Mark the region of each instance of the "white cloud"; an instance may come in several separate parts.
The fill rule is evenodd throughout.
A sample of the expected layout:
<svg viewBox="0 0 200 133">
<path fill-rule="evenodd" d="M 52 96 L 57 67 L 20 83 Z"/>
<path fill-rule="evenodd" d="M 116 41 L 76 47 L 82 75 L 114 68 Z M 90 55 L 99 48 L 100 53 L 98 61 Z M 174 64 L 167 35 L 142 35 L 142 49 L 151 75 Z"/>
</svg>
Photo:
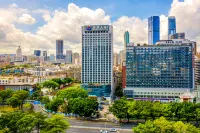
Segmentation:
<svg viewBox="0 0 200 133">
<path fill-rule="evenodd" d="M 65 50 L 69 49 L 76 50 L 76 52 L 80 52 L 81 48 L 81 26 L 91 24 L 112 24 L 114 33 L 114 50 L 118 52 L 123 48 L 124 38 L 123 40 L 123 35 L 126 30 L 128 30 L 130 34 L 131 42 L 140 43 L 147 43 L 148 37 L 147 28 L 147 19 L 143 20 L 137 17 L 131 17 L 123 16 L 111 23 L 110 16 L 106 14 L 104 10 L 100 9 L 92 10 L 85 7 L 81 8 L 73 3 L 69 4 L 67 9 L 58 9 L 52 12 L 46 9 L 39 9 L 31 11 L 29 10 L 20 8 L 15 4 L 10 5 L 7 9 L 0 9 L 0 14 L 4 14 L 0 18 L 0 53 L 5 51 L 3 48 L 7 47 L 10 52 L 14 53 L 16 46 L 20 45 L 26 49 L 24 52 L 29 55 L 35 49 L 47 50 L 50 52 L 55 52 L 55 41 L 60 38 L 64 39 Z M 186 0 L 183 2 L 177 1 L 179 0 L 174 0 L 169 11 L 169 15 L 176 17 L 177 23 L 177 32 L 185 32 L 188 39 L 195 40 L 200 44 L 200 29 L 199 25 L 200 17 L 200 0 Z M 35 34 L 27 32 L 26 33 L 19 29 L 14 26 L 15 22 L 19 21 L 19 17 L 26 18 L 31 18 L 33 17 L 27 15 L 33 13 L 35 13 L 42 16 L 46 23 L 38 28 Z M 167 39 L 167 16 L 163 15 L 160 15 L 161 27 L 161 39 Z M 29 19 L 26 21 L 26 24 L 35 23 L 33 19 L 30 22 Z"/>
<path fill-rule="evenodd" d="M 36 9 L 38 10 L 33 10 L 33 13 L 39 13 L 44 14 L 42 16 L 45 21 L 48 22 L 51 18 L 51 14 L 49 10 L 43 9 Z"/>
<path fill-rule="evenodd" d="M 35 23 L 36 22 L 35 17 L 34 19 L 31 15 L 27 14 L 22 14 L 21 18 L 20 16 L 18 22 L 19 23 L 21 23 L 31 25 Z"/>
</svg>

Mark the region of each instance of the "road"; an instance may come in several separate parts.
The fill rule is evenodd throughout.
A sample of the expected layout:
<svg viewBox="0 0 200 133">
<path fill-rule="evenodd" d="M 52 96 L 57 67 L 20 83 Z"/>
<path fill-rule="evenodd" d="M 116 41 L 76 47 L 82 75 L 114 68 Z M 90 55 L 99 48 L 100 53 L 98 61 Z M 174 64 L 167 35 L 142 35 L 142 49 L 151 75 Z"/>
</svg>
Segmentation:
<svg viewBox="0 0 200 133">
<path fill-rule="evenodd" d="M 66 133 L 100 133 L 100 129 L 85 129 L 75 128 L 71 128 L 67 130 Z M 131 131 L 119 131 L 116 133 L 134 133 Z M 108 129 L 108 131 L 109 131 L 109 130 Z"/>
<path fill-rule="evenodd" d="M 132 133 L 132 129 L 133 125 L 131 124 L 126 124 L 122 125 L 109 122 L 102 122 L 90 121 L 86 121 L 74 119 L 70 119 L 66 118 L 70 124 L 71 125 L 70 129 L 69 129 L 65 132 L 70 133 L 93 133 L 97 132 L 96 133 L 100 132 L 100 130 L 106 129 L 108 132 L 110 128 L 115 128 L 119 130 L 118 133 Z M 37 112 L 43 112 L 41 106 L 36 104 L 35 106 L 34 104 L 34 110 Z"/>
</svg>

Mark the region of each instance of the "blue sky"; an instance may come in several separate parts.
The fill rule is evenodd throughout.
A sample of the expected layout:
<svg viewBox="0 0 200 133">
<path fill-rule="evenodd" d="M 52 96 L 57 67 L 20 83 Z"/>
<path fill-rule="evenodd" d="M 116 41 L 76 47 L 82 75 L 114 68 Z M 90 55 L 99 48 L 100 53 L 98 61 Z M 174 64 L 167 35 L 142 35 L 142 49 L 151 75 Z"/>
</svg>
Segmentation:
<svg viewBox="0 0 200 133">
<path fill-rule="evenodd" d="M 172 1 L 173 0 L 1 0 L 0 3 L 0 7 L 5 7 L 10 4 L 12 3 L 16 3 L 19 7 L 31 9 L 46 8 L 53 10 L 57 9 L 62 8 L 66 9 L 68 4 L 70 3 L 74 3 L 79 6 L 82 7 L 87 7 L 91 9 L 93 9 L 102 8 L 106 13 L 107 14 L 111 16 L 111 20 L 113 21 L 120 17 L 121 16 L 134 16 L 142 18 L 142 19 L 147 18 L 152 15 L 160 15 L 162 14 L 167 15 L 171 5 Z"/>
</svg>

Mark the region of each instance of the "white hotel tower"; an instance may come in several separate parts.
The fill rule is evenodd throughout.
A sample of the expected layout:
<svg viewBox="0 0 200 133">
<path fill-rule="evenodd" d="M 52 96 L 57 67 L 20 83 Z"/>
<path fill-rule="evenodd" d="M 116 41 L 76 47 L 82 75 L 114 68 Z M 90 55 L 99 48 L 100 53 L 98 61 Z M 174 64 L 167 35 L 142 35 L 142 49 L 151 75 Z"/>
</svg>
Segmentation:
<svg viewBox="0 0 200 133">
<path fill-rule="evenodd" d="M 82 87 L 89 91 L 89 95 L 95 95 L 99 97 L 110 97 L 112 92 L 113 76 L 113 27 L 110 25 L 92 25 L 88 26 L 82 26 Z"/>
</svg>

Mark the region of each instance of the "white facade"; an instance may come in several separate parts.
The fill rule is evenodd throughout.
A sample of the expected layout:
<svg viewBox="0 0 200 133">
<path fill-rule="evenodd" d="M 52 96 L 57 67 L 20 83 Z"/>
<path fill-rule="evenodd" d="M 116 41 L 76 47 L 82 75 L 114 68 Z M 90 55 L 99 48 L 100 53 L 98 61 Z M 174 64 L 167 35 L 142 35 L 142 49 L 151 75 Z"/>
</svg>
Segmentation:
<svg viewBox="0 0 200 133">
<path fill-rule="evenodd" d="M 20 46 L 18 46 L 16 50 L 16 60 L 14 61 L 18 62 L 22 62 L 23 60 L 22 55 L 22 51 Z"/>
<path fill-rule="evenodd" d="M 94 83 L 103 84 L 111 84 L 112 87 L 113 77 L 113 27 L 110 25 L 92 25 L 90 26 L 82 26 L 82 84 Z"/>
</svg>

